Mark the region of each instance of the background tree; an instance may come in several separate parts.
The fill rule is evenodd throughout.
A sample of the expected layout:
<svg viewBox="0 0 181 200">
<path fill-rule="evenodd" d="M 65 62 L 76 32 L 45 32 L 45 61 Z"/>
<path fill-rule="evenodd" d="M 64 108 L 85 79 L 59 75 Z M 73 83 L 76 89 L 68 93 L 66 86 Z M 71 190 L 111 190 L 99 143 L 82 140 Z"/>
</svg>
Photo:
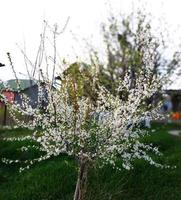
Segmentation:
<svg viewBox="0 0 181 200">
<path fill-rule="evenodd" d="M 129 70 L 132 82 L 130 88 L 134 87 L 136 80 L 140 74 L 144 72 L 149 65 L 146 59 L 147 56 L 152 59 L 152 74 L 161 78 L 163 82 L 162 86 L 167 83 L 175 69 L 180 67 L 181 56 L 180 52 L 176 51 L 173 55 L 172 59 L 169 60 L 163 56 L 166 48 L 164 39 L 155 36 L 153 30 L 151 26 L 151 22 L 148 20 L 146 15 L 139 11 L 134 19 L 133 14 L 127 17 L 123 17 L 119 19 L 115 18 L 111 16 L 108 24 L 103 24 L 102 29 L 104 37 L 104 41 L 106 48 L 107 62 L 106 66 L 104 65 L 100 66 L 100 79 L 103 85 L 105 85 L 107 89 L 115 93 L 115 89 L 120 80 L 125 76 L 125 72 Z M 134 28 L 132 25 L 134 22 Z M 152 76 L 149 77 L 151 80 Z"/>
</svg>

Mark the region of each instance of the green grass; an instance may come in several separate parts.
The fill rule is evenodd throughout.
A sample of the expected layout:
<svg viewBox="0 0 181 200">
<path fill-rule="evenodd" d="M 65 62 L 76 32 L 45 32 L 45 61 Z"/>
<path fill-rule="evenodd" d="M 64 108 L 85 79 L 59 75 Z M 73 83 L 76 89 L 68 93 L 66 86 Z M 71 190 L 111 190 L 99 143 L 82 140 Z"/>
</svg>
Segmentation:
<svg viewBox="0 0 181 200">
<path fill-rule="evenodd" d="M 143 161 L 136 161 L 134 165 L 134 169 L 130 171 L 123 170 L 121 171 L 113 170 L 110 166 L 106 166 L 102 169 L 92 169 L 89 174 L 89 180 L 87 196 L 87 200 L 167 200 L 181 200 L 181 139 L 178 137 L 173 137 L 167 133 L 168 130 L 176 127 L 172 125 L 161 125 L 155 124 L 153 129 L 157 130 L 150 136 L 143 139 L 147 142 L 151 142 L 158 146 L 164 155 L 156 159 L 163 163 L 168 164 L 173 166 L 176 165 L 177 169 L 160 169 L 149 165 Z M 0 163 L 0 200 L 72 200 L 76 182 L 77 172 L 77 167 L 76 162 L 71 158 L 63 155 L 58 157 L 36 164 L 29 170 L 20 173 L 18 172 L 19 164 L 7 165 Z M 21 146 L 28 143 L 27 141 L 19 142 L 12 142 L 0 141 L 0 157 L 3 157 L 25 159 L 39 156 L 39 152 L 33 150 L 21 153 L 19 149 Z M 24 135 L 31 134 L 28 130 L 17 129 L 15 130 L 0 130 L 0 138 L 7 136 Z"/>
</svg>

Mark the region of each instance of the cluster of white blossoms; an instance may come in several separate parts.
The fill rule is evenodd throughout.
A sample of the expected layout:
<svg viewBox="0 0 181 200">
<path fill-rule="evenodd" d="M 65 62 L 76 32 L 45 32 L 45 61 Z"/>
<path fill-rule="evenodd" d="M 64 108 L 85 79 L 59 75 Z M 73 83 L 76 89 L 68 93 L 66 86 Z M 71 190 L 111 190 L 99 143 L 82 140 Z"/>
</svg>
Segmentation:
<svg viewBox="0 0 181 200">
<path fill-rule="evenodd" d="M 33 130 L 33 134 L 28 136 L 11 138 L 6 140 L 25 140 L 29 139 L 37 142 L 37 146 L 29 146 L 20 148 L 23 151 L 33 148 L 38 149 L 43 152 L 41 156 L 37 158 L 20 162 L 25 163 L 26 167 L 20 169 L 29 168 L 33 163 L 48 159 L 53 156 L 58 156 L 65 153 L 79 160 L 86 160 L 93 163 L 99 163 L 100 165 L 109 164 L 119 169 L 123 167 L 129 170 L 132 168 L 132 161 L 135 159 L 143 159 L 156 166 L 163 167 L 150 157 L 153 153 L 160 154 L 157 148 L 150 144 L 145 144 L 139 139 L 147 134 L 147 130 L 141 126 L 144 119 L 148 118 L 151 120 L 160 117 L 159 111 L 159 106 L 148 102 L 160 88 L 158 77 L 155 76 L 153 71 L 154 67 L 154 49 L 151 45 L 149 38 L 146 41 L 144 35 L 140 35 L 140 40 L 145 42 L 139 52 L 144 55 L 142 56 L 144 65 L 140 69 L 133 84 L 130 71 L 131 67 L 128 67 L 123 78 L 121 77 L 119 86 L 117 89 L 117 95 L 113 94 L 102 85 L 99 84 L 98 76 L 100 63 L 95 59 L 92 63 L 93 67 L 91 80 L 93 80 L 89 86 L 91 91 L 95 94 L 94 99 L 87 91 L 86 95 L 80 92 L 80 88 L 84 88 L 85 82 L 81 82 L 79 77 L 63 76 L 57 87 L 53 86 L 55 65 L 57 65 L 56 38 L 57 32 L 55 27 L 53 45 L 54 56 L 53 57 L 53 77 L 51 82 L 49 77 L 39 70 L 37 77 L 42 77 L 43 85 L 39 80 L 38 83 L 39 90 L 38 105 L 35 109 L 32 107 L 27 96 L 22 95 L 22 105 L 14 104 L 11 105 L 11 112 L 18 126 L 29 128 Z M 39 54 L 40 60 L 38 66 L 40 70 L 44 63 L 48 68 L 49 64 L 44 46 L 45 34 L 43 34 L 41 42 Z M 5 158 L 1 160 L 6 163 L 12 163 L 13 161 Z M 81 69 L 78 75 L 84 78 L 84 74 Z M 28 120 L 24 120 L 22 116 L 29 116 Z M 47 94 L 43 97 L 43 91 Z M 123 162 L 116 162 L 120 159 Z M 46 58 L 43 63 L 42 58 Z M 60 77 L 63 70 L 61 68 Z"/>
<path fill-rule="evenodd" d="M 120 79 L 120 85 L 118 89 L 118 95 L 113 95 L 101 85 L 95 90 L 97 94 L 96 100 L 93 102 L 89 96 L 78 96 L 77 84 L 68 79 L 63 80 L 58 88 L 53 88 L 48 81 L 44 83 L 47 93 L 47 104 L 45 107 L 39 106 L 33 109 L 28 102 L 28 98 L 21 98 L 25 100 L 21 106 L 16 104 L 11 105 L 11 111 L 18 125 L 22 127 L 27 127 L 33 130 L 33 134 L 29 136 L 10 138 L 5 140 L 34 140 L 39 144 L 32 146 L 22 147 L 21 150 L 26 151 L 30 148 L 38 149 L 43 152 L 42 156 L 31 160 L 21 161 L 25 163 L 26 167 L 20 169 L 20 171 L 27 168 L 35 162 L 44 160 L 53 156 L 57 156 L 65 153 L 78 159 L 84 158 L 93 163 L 97 161 L 101 166 L 105 164 L 110 164 L 119 169 L 123 167 L 128 170 L 132 168 L 132 161 L 135 159 L 143 159 L 147 161 L 151 164 L 159 167 L 163 166 L 154 161 L 149 155 L 153 153 L 160 155 L 158 149 L 151 144 L 142 144 L 140 138 L 147 134 L 147 130 L 140 125 L 146 117 L 153 119 L 160 117 L 157 106 L 148 105 L 144 102 L 156 93 L 159 86 L 158 81 L 153 77 L 150 83 L 144 75 L 140 75 L 136 82 L 134 88 L 129 89 L 130 81 L 128 72 L 122 81 Z M 17 118 L 17 112 L 22 114 L 31 113 L 31 120 L 25 122 Z M 1 160 L 6 163 L 12 163 L 13 161 L 5 158 Z M 118 158 L 122 161 L 121 167 L 117 165 Z M 126 94 L 125 98 L 120 98 L 120 93 Z M 72 94 L 70 94 L 70 86 L 74 89 Z M 17 160 L 13 162 L 19 162 Z"/>
</svg>

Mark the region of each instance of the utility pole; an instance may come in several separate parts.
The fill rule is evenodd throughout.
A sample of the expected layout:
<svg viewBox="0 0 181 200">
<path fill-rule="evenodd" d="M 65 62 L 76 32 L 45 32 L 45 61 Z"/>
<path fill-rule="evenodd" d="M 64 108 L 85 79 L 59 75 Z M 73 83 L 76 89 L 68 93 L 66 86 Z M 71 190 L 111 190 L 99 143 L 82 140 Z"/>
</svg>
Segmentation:
<svg viewBox="0 0 181 200">
<path fill-rule="evenodd" d="M 3 126 L 6 126 L 7 112 L 7 106 L 5 102 L 4 107 L 4 113 Z"/>
<path fill-rule="evenodd" d="M 5 102 L 4 105 L 4 114 L 3 121 L 3 125 L 6 126 L 6 122 L 7 114 L 7 106 Z M 0 67 L 5 67 L 5 64 L 0 63 Z"/>
</svg>

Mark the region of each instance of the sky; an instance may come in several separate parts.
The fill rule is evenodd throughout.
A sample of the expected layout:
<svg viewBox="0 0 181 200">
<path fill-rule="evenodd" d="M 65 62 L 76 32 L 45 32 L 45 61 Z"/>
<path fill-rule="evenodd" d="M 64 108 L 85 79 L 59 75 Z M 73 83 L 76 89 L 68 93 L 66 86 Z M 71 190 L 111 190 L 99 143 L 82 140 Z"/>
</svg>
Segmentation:
<svg viewBox="0 0 181 200">
<path fill-rule="evenodd" d="M 60 31 L 69 17 L 69 21 L 64 33 L 57 38 L 57 45 L 59 54 L 61 58 L 65 57 L 73 61 L 78 55 L 79 58 L 84 57 L 84 50 L 81 38 L 91 41 L 94 46 L 101 48 L 101 43 L 100 24 L 106 21 L 110 11 L 116 15 L 117 15 L 121 12 L 127 15 L 133 10 L 144 6 L 144 10 L 151 13 L 154 28 L 156 33 L 158 29 L 162 31 L 164 35 L 167 39 L 171 55 L 172 49 L 178 48 L 178 44 L 181 43 L 181 14 L 180 10 L 181 4 L 181 0 L 102 0 L 24 0 L 0 0 L 1 5 L 0 18 L 1 31 L 0 34 L 0 62 L 5 64 L 7 66 L 0 69 L 0 79 L 5 80 L 13 78 L 14 76 L 10 68 L 6 53 L 10 52 L 15 69 L 19 78 L 26 78 L 26 70 L 24 62 L 24 58 L 19 48 L 26 49 L 26 54 L 31 61 L 34 62 L 36 57 L 37 52 L 40 39 L 40 34 L 42 30 L 43 20 L 46 20 L 51 27 L 57 22 Z M 174 87 L 179 85 L 181 81 L 179 78 L 176 82 Z M 80 38 L 77 42 L 76 38 Z M 169 57 L 169 52 L 167 56 Z"/>
</svg>

